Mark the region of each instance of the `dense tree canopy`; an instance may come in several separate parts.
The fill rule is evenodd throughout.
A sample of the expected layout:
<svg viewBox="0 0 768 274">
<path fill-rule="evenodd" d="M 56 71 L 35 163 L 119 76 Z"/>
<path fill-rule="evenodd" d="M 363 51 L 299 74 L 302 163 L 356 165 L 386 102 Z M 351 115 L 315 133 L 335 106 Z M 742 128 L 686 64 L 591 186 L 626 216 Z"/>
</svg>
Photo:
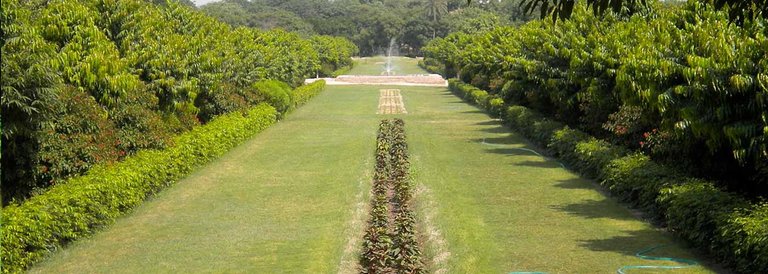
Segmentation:
<svg viewBox="0 0 768 274">
<path fill-rule="evenodd" d="M 282 91 L 302 84 L 305 78 L 349 65 L 357 48 L 346 39 L 333 37 L 304 38 L 299 34 L 278 29 L 267 31 L 243 27 L 232 27 L 178 2 L 170 1 L 158 4 L 139 0 L 63 0 L 43 1 L 3 0 L 0 15 L 2 34 L 2 155 L 2 187 L 4 200 L 27 197 L 33 189 L 42 189 L 87 171 L 96 164 L 117 161 L 142 149 L 162 148 L 171 142 L 171 137 L 225 113 L 242 110 L 261 102 L 280 103 L 279 110 L 290 95 Z M 229 4 L 222 8 L 235 23 L 248 12 L 228 12 L 226 8 L 236 9 L 240 6 Z M 279 20 L 257 19 L 263 24 L 284 24 Z M 307 24 L 303 31 L 311 32 Z"/>
<path fill-rule="evenodd" d="M 467 6 L 464 0 L 394 0 L 390 1 L 326 0 L 289 0 L 285 1 L 265 0 L 246 1 L 240 0 L 225 0 L 200 7 L 204 12 L 229 24 L 236 26 L 249 26 L 265 29 L 280 28 L 308 35 L 316 34 L 347 37 L 357 45 L 362 55 L 384 54 L 392 40 L 396 41 L 401 53 L 407 55 L 418 55 L 421 47 L 428 41 L 436 37 L 441 37 L 456 31 L 471 32 L 479 30 L 485 30 L 494 25 L 505 25 L 529 20 L 531 17 L 522 12 L 517 0 L 496 2 L 478 3 Z"/>
<path fill-rule="evenodd" d="M 740 24 L 747 20 L 768 16 L 768 0 L 696 0 L 705 4 L 712 4 L 718 9 L 727 9 L 729 19 Z M 551 15 L 554 20 L 569 18 L 573 13 L 577 0 L 523 0 L 518 3 L 528 13 L 538 12 L 541 18 Z M 655 1 L 643 0 L 585 0 L 586 5 L 590 6 L 594 14 L 599 15 L 603 14 L 608 11 L 621 14 L 621 13 L 630 14 L 646 10 L 649 5 Z M 661 2 L 682 2 L 675 0 L 661 0 Z M 473 0 L 467 0 L 467 4 L 471 4 Z"/>
<path fill-rule="evenodd" d="M 767 89 L 765 19 L 741 26 L 730 23 L 727 12 L 717 11 L 715 7 L 692 1 L 683 8 L 660 9 L 652 16 L 633 16 L 627 19 L 616 15 L 596 17 L 581 6 L 570 20 L 555 23 L 549 20 L 537 20 L 520 27 L 503 27 L 476 34 L 455 33 L 432 41 L 424 50 L 427 63 L 437 61 L 445 67 L 445 73 L 486 89 L 510 102 L 527 106 L 552 115 L 574 126 L 599 136 L 645 151 L 656 158 L 692 172 L 721 179 L 733 188 L 754 193 L 759 190 L 765 193 L 768 188 L 766 177 L 768 158 L 768 125 L 765 94 Z"/>
</svg>

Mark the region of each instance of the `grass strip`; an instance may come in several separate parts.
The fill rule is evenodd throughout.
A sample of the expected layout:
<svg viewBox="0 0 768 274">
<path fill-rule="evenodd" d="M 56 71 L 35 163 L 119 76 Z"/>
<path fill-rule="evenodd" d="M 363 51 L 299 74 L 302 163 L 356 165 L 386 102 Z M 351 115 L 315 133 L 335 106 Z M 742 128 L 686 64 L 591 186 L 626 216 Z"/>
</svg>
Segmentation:
<svg viewBox="0 0 768 274">
<path fill-rule="evenodd" d="M 522 106 L 506 106 L 502 100 L 460 80 L 450 78 L 449 83 L 452 92 L 466 101 L 485 109 L 490 115 L 500 117 L 511 127 L 536 144 L 548 148 L 550 152 L 586 177 L 594 178 L 618 199 L 644 211 L 652 221 L 666 225 L 670 231 L 688 241 L 700 250 L 708 252 L 722 262 L 739 272 L 750 273 L 761 273 L 768 268 L 768 236 L 768 201 L 751 201 L 737 194 L 719 189 L 714 182 L 687 176 L 655 162 L 647 156 L 639 153 L 633 153 L 622 147 L 614 145 L 550 119 L 539 113 Z"/>
<path fill-rule="evenodd" d="M 177 137 L 174 146 L 163 150 L 150 150 L 142 151 L 117 164 L 96 167 L 83 176 L 72 178 L 64 184 L 56 185 L 43 194 L 32 197 L 21 204 L 13 204 L 3 208 L 2 215 L 3 228 L 2 239 L 2 255 L 3 273 L 21 272 L 60 247 L 72 241 L 88 236 L 128 212 L 141 203 L 149 196 L 169 186 L 190 173 L 198 167 L 223 154 L 233 147 L 276 122 L 277 113 L 273 107 L 262 103 L 245 113 L 235 112 L 219 116 L 204 126 L 198 127 Z"/>
</svg>

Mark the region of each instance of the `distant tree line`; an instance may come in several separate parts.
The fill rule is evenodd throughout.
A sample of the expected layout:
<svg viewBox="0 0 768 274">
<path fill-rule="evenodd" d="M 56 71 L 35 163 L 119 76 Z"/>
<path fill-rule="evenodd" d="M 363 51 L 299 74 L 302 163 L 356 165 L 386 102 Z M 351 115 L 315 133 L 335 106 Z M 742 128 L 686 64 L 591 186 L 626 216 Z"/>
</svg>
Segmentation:
<svg viewBox="0 0 768 274">
<path fill-rule="evenodd" d="M 519 0 L 499 1 L 486 1 L 469 4 L 464 0 L 389 0 L 385 1 L 353 0 L 226 0 L 201 6 L 201 10 L 209 15 L 234 26 L 246 26 L 264 29 L 280 28 L 308 36 L 317 34 L 347 37 L 354 42 L 360 50 L 361 55 L 384 54 L 393 38 L 396 42 L 402 55 L 419 55 L 421 49 L 427 42 L 436 37 L 442 37 L 453 32 L 462 32 L 471 33 L 488 30 L 493 26 L 516 24 L 530 20 L 534 16 L 524 13 Z"/>
</svg>

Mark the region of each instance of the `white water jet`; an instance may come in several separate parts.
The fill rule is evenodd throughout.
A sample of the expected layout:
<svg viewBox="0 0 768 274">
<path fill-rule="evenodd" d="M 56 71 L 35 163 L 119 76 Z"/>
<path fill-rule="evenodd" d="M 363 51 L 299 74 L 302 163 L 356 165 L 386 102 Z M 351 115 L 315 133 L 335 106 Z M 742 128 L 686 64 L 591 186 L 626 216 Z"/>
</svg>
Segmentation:
<svg viewBox="0 0 768 274">
<path fill-rule="evenodd" d="M 389 76 L 394 75 L 394 68 L 392 62 L 392 56 L 395 55 L 395 57 L 398 53 L 397 51 L 395 38 L 391 38 L 387 52 L 387 57 L 385 66 L 385 70 L 383 74 Z"/>
</svg>

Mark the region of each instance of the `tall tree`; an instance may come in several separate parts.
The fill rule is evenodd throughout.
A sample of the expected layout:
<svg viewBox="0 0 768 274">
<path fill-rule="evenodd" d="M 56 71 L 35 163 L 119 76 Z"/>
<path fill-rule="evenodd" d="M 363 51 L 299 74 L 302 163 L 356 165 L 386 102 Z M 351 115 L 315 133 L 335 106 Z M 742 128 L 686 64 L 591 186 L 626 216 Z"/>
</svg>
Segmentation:
<svg viewBox="0 0 768 274">
<path fill-rule="evenodd" d="M 448 12 L 448 0 L 427 0 L 425 3 L 426 13 L 433 22 L 437 22 L 440 17 Z"/>
<path fill-rule="evenodd" d="M 768 17 L 768 0 L 698 0 L 706 4 L 712 4 L 719 9 L 728 7 L 729 18 L 733 21 L 738 23 L 742 23 L 747 20 L 759 17 Z M 576 0 L 522 0 L 520 5 L 524 7 L 526 11 L 531 13 L 538 10 L 541 18 L 551 15 L 554 20 L 569 18 L 573 12 Z M 602 14 L 609 10 L 618 13 L 625 12 L 632 13 L 646 8 L 649 4 L 649 0 L 586 0 L 587 5 L 590 6 L 595 14 Z M 467 4 L 471 4 L 472 0 L 467 0 Z"/>
</svg>

